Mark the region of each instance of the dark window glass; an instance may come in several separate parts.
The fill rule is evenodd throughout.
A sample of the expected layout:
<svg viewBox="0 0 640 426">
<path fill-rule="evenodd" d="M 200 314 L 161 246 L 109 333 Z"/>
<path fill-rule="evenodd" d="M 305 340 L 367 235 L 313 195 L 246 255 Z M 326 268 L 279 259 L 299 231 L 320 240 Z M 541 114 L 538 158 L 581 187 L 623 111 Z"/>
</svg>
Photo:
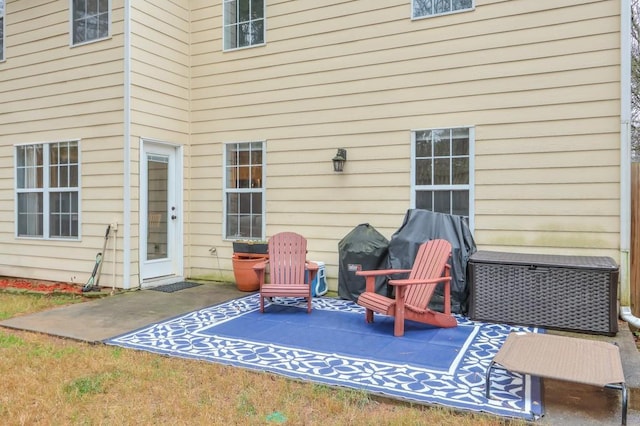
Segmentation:
<svg viewBox="0 0 640 426">
<path fill-rule="evenodd" d="M 264 0 L 224 0 L 223 6 L 224 26 L 224 49 L 231 49 L 261 44 L 265 42 L 265 31 Z"/>
<path fill-rule="evenodd" d="M 436 191 L 434 194 L 434 202 L 433 211 L 436 212 L 450 214 L 451 212 L 451 193 L 448 191 Z"/>
<path fill-rule="evenodd" d="M 261 239 L 264 234 L 263 220 L 262 216 L 263 212 L 263 159 L 262 142 L 258 143 L 235 143 L 226 145 L 226 237 L 241 239 Z"/>
<path fill-rule="evenodd" d="M 79 183 L 78 142 L 61 142 L 57 143 L 20 146 L 16 147 L 17 205 L 17 232 L 18 236 L 58 238 L 78 237 L 79 223 L 78 225 L 79 209 L 78 197 Z M 48 179 L 45 183 L 44 170 L 48 170 Z M 44 205 L 43 201 L 47 195 L 48 206 Z"/>
<path fill-rule="evenodd" d="M 415 207 L 433 211 L 464 216 L 468 216 L 470 207 L 468 186 L 470 182 L 470 128 L 453 128 L 451 129 L 437 129 L 416 131 L 414 136 L 415 144 L 414 174 L 415 178 Z"/>
<path fill-rule="evenodd" d="M 455 215 L 464 216 L 468 216 L 469 208 L 469 191 L 452 191 L 452 209 L 451 214 Z"/>
<path fill-rule="evenodd" d="M 421 160 L 416 160 L 416 185 L 432 185 L 433 181 L 432 177 L 433 169 L 433 160 L 429 159 L 423 159 Z"/>
<path fill-rule="evenodd" d="M 433 209 L 433 204 L 432 200 L 433 194 L 431 191 L 416 191 L 416 209 L 422 209 L 432 211 Z"/>
<path fill-rule="evenodd" d="M 73 9 L 72 14 L 73 18 L 72 29 L 72 36 L 73 44 L 83 43 L 108 37 L 110 20 L 109 15 L 109 4 L 108 0 L 73 0 Z"/>
</svg>

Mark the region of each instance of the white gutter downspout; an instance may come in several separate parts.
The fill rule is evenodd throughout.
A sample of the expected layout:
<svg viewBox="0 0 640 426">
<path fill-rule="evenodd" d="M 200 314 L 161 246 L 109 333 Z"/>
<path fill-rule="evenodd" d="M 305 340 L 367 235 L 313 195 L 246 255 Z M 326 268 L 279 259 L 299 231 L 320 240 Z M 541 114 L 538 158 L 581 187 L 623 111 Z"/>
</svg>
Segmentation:
<svg viewBox="0 0 640 426">
<path fill-rule="evenodd" d="M 631 7 L 630 0 L 621 0 L 621 96 L 620 159 L 620 296 L 620 318 L 636 328 L 640 328 L 640 318 L 634 316 L 631 311 L 630 266 L 630 235 L 631 209 L 630 169 L 631 107 Z"/>
<path fill-rule="evenodd" d="M 130 23 L 131 17 L 131 0 L 124 0 L 124 56 L 123 60 L 124 70 L 124 100 L 124 127 L 123 131 L 124 142 L 123 146 L 124 152 L 123 158 L 124 162 L 123 191 L 123 252 L 123 289 L 131 289 L 131 244 L 130 240 L 131 234 L 131 127 L 131 52 L 131 27 Z"/>
</svg>

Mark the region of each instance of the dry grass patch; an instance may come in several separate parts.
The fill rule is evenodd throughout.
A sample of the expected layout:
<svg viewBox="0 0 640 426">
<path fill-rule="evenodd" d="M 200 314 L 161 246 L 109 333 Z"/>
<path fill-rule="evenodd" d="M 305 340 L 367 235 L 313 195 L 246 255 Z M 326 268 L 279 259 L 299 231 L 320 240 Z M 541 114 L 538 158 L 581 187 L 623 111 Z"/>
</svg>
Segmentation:
<svg viewBox="0 0 640 426">
<path fill-rule="evenodd" d="M 21 315 L 41 311 L 47 309 L 72 303 L 78 303 L 83 301 L 82 296 L 73 295 L 69 295 L 29 294 L 29 295 L 11 292 L 0 292 L 0 320 L 2 320 Z"/>
<path fill-rule="evenodd" d="M 491 416 L 454 412 L 446 409 L 425 407 L 377 398 L 363 392 L 295 381 L 271 374 L 254 372 L 224 365 L 162 356 L 150 353 L 108 346 L 87 344 L 40 334 L 0 328 L 0 416 L 7 425 L 40 425 L 59 424 L 82 425 L 160 424 L 183 425 L 254 425 L 258 424 L 321 425 L 502 425 L 510 422 Z M 0 310 L 5 315 L 22 314 L 76 301 L 62 296 L 43 297 L 27 295 L 9 295 L 0 293 Z"/>
</svg>

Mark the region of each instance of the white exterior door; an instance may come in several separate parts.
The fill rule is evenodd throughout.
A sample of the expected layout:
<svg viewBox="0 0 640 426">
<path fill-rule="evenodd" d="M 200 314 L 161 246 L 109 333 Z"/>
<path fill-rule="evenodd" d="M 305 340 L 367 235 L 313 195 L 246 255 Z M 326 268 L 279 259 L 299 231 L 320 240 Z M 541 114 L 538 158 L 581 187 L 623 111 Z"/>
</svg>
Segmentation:
<svg viewBox="0 0 640 426">
<path fill-rule="evenodd" d="M 182 278 L 182 196 L 182 169 L 181 152 L 180 147 L 144 140 L 142 142 L 140 193 L 140 272 L 143 285 L 145 280 L 156 280 L 164 278 L 168 281 Z"/>
</svg>

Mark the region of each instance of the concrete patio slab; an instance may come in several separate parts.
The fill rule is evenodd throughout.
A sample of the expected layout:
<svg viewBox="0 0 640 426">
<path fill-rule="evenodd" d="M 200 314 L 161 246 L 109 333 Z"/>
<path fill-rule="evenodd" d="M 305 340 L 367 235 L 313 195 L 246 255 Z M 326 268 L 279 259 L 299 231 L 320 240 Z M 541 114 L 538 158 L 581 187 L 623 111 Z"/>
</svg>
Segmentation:
<svg viewBox="0 0 640 426">
<path fill-rule="evenodd" d="M 208 283 L 195 287 L 188 288 L 171 293 L 166 293 L 159 291 L 145 290 L 125 292 L 87 302 L 74 304 L 32 314 L 12 318 L 0 322 L 0 326 L 42 333 L 94 343 L 158 322 L 189 312 L 237 298 L 247 294 L 236 289 L 235 284 L 217 283 Z"/>
</svg>

